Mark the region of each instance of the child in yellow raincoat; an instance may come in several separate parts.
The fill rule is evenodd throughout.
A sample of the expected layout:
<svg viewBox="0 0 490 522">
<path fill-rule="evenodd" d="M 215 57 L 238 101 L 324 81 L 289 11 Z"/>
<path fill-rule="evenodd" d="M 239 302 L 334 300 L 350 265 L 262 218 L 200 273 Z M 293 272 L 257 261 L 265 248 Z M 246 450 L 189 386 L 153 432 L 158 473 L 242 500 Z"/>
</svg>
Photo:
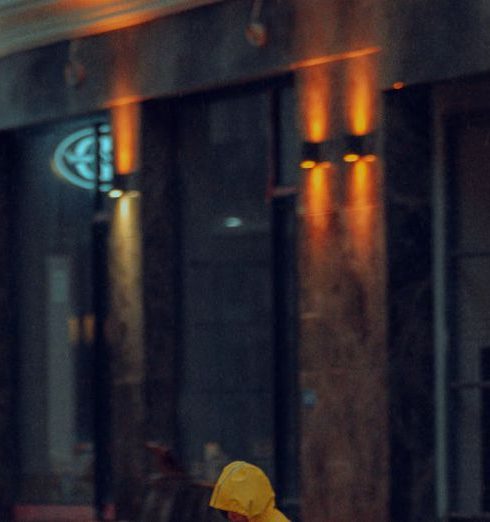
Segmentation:
<svg viewBox="0 0 490 522">
<path fill-rule="evenodd" d="M 256 466 L 242 461 L 236 461 L 229 464 L 223 469 L 213 490 L 209 506 L 226 513 L 228 520 L 232 522 L 290 522 L 275 506 L 275 494 L 269 480 L 263 471 Z"/>
</svg>

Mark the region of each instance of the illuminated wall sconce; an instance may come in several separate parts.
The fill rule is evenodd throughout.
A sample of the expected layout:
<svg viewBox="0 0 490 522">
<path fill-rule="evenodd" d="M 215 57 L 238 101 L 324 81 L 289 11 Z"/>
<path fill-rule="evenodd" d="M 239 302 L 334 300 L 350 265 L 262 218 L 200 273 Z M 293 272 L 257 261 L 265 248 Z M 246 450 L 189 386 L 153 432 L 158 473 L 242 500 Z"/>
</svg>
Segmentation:
<svg viewBox="0 0 490 522">
<path fill-rule="evenodd" d="M 301 168 L 306 170 L 311 169 L 317 166 L 329 166 L 333 160 L 334 147 L 332 142 L 328 141 L 318 142 L 319 143 L 311 142 L 303 142 L 302 147 L 302 157 L 300 165 Z"/>
<path fill-rule="evenodd" d="M 375 152 L 375 132 L 363 135 L 349 135 L 345 136 L 344 141 L 343 160 L 348 163 L 352 163 L 362 159 L 362 160 L 370 162 L 371 161 L 375 161 L 376 157 Z"/>
<path fill-rule="evenodd" d="M 120 197 L 124 194 L 132 196 L 138 195 L 137 186 L 137 174 L 140 168 L 140 139 L 141 117 L 141 107 L 139 103 L 135 102 L 131 103 L 125 103 L 114 106 L 111 110 L 111 118 L 114 148 L 114 169 L 115 173 L 113 183 L 113 187 L 109 194 L 110 198 L 116 198 Z"/>
<path fill-rule="evenodd" d="M 115 199 L 119 198 L 125 194 L 131 196 L 135 196 L 139 195 L 136 179 L 138 174 L 134 173 L 119 174 L 115 173 L 113 180 L 113 185 L 111 189 L 108 193 L 108 197 Z"/>
</svg>

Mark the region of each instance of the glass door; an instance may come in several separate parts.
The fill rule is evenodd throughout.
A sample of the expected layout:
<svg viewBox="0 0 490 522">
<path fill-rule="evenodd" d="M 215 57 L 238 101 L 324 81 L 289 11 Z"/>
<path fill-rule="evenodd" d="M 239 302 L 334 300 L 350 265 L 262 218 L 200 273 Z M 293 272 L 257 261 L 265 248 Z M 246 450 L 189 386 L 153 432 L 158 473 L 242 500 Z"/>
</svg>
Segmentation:
<svg viewBox="0 0 490 522">
<path fill-rule="evenodd" d="M 195 478 L 213 482 L 224 465 L 232 460 L 247 460 L 261 467 L 271 478 L 276 488 L 287 483 L 278 496 L 279 502 L 294 504 L 296 467 L 295 433 L 297 420 L 294 412 L 296 372 L 294 357 L 295 350 L 294 233 L 294 190 L 276 190 L 280 184 L 295 188 L 298 160 L 295 153 L 293 88 L 287 82 L 279 86 L 260 85 L 190 98 L 183 101 L 179 113 L 178 162 L 182 185 L 183 347 L 180 362 L 179 424 L 180 448 L 184 462 Z M 280 158 L 287 160 L 282 168 Z M 279 192 L 288 197 L 276 197 Z"/>
<path fill-rule="evenodd" d="M 17 490 L 17 513 L 20 521 L 25 516 L 47 518 L 64 507 L 65 520 L 91 518 L 94 498 L 94 343 L 95 322 L 93 307 L 92 255 L 92 226 L 95 196 L 95 155 L 99 151 L 101 188 L 107 191 L 112 176 L 111 157 L 111 142 L 108 124 L 101 124 L 96 148 L 95 123 L 101 121 L 99 117 L 33 128 L 16 133 L 14 149 L 15 170 L 14 183 L 17 203 L 16 240 L 16 290 L 18 370 L 17 396 L 19 471 Z"/>
</svg>

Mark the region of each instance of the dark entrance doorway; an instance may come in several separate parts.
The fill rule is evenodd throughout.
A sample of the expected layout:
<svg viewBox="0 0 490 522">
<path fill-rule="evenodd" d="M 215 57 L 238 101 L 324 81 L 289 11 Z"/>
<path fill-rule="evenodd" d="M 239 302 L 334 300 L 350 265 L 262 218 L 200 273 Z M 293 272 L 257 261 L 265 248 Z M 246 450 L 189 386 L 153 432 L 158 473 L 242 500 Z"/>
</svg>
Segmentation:
<svg viewBox="0 0 490 522">
<path fill-rule="evenodd" d="M 182 186 L 182 261 L 183 335 L 180 362 L 180 384 L 178 416 L 180 451 L 186 466 L 196 478 L 214 481 L 223 465 L 233 459 L 247 460 L 260 466 L 268 473 L 278 490 L 278 499 L 294 513 L 297 493 L 297 462 L 296 369 L 295 352 L 296 334 L 294 228 L 294 189 L 297 183 L 298 145 L 294 121 L 294 89 L 286 80 L 275 85 L 257 85 L 187 98 L 179 108 L 178 163 Z"/>
</svg>

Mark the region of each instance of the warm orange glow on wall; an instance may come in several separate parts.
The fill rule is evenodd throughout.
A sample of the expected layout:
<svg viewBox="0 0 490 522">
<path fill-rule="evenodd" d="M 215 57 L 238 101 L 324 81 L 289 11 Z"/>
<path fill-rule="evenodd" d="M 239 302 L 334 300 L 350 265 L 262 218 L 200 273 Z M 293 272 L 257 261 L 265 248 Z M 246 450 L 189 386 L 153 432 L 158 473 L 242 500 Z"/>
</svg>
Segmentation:
<svg viewBox="0 0 490 522">
<path fill-rule="evenodd" d="M 363 159 L 349 166 L 349 171 L 346 176 L 348 218 L 347 223 L 354 253 L 359 260 L 363 260 L 371 264 L 375 246 L 379 244 L 379 236 L 380 213 L 382 206 L 379 190 L 379 167 L 377 161 L 367 162 Z"/>
<path fill-rule="evenodd" d="M 314 228 L 310 230 L 311 234 L 319 233 L 325 229 L 328 217 L 332 210 L 332 186 L 334 170 L 334 166 L 325 164 L 316 166 L 304 174 L 303 203 L 305 218 L 305 222 L 310 226 Z"/>
<path fill-rule="evenodd" d="M 315 58 L 311 58 L 292 63 L 289 67 L 289 70 L 297 70 L 305 68 L 336 63 L 357 58 L 379 54 L 381 51 L 381 47 L 370 47 L 334 54 L 323 55 Z"/>
<path fill-rule="evenodd" d="M 114 162 L 116 173 L 122 175 L 135 173 L 139 168 L 140 144 L 140 105 L 137 103 L 128 103 L 115 106 L 111 109 L 112 128 L 114 143 Z"/>
<path fill-rule="evenodd" d="M 127 32 L 123 31 L 115 31 L 108 43 L 113 54 L 113 59 L 106 74 L 110 76 L 110 91 L 107 103 L 113 115 L 114 123 L 115 128 L 120 120 L 122 126 L 127 128 L 135 123 L 139 126 L 139 110 L 138 103 L 141 101 L 140 88 L 137 84 L 138 75 L 136 73 L 142 58 L 138 55 L 138 42 L 137 33 L 132 31 Z M 123 136 L 129 135 L 126 130 L 122 130 Z M 114 139 L 118 139 L 115 134 Z M 131 122 L 131 119 L 136 121 Z"/>
<path fill-rule="evenodd" d="M 326 212 L 327 194 L 328 194 L 327 187 L 327 182 L 326 169 L 320 167 L 316 167 L 310 171 L 310 174 L 308 180 L 308 213 L 318 215 Z"/>
<path fill-rule="evenodd" d="M 329 117 L 330 109 L 329 105 L 330 97 L 330 88 L 328 70 L 325 66 L 306 68 L 298 72 L 298 84 L 300 115 L 304 140 L 310 142 L 317 143 L 327 140 L 329 133 Z"/>
<path fill-rule="evenodd" d="M 380 196 L 378 192 L 379 174 L 379 165 L 376 159 L 373 161 L 367 161 L 364 158 L 350 165 L 346 178 L 347 188 L 347 203 L 350 208 L 359 209 L 368 206 L 381 206 Z"/>
<path fill-rule="evenodd" d="M 126 193 L 115 202 L 111 232 L 112 236 L 117 239 L 135 237 L 139 237 L 140 233 L 139 216 L 140 198 Z"/>
<path fill-rule="evenodd" d="M 130 203 L 131 199 L 127 196 L 123 195 L 118 202 L 117 209 L 120 219 L 123 223 L 127 222 L 130 218 Z M 123 226 L 123 228 L 127 228 L 125 227 Z"/>
<path fill-rule="evenodd" d="M 376 76 L 376 64 L 375 57 L 371 56 L 365 56 L 360 58 L 351 60 L 346 63 L 346 71 L 347 75 L 346 92 L 347 130 L 354 135 L 362 135 L 367 134 L 373 130 L 375 126 L 375 118 L 377 91 Z"/>
<path fill-rule="evenodd" d="M 361 159 L 355 163 L 352 167 L 351 177 L 349 185 L 348 200 L 348 204 L 358 208 L 370 204 L 372 195 L 372 186 L 373 180 L 369 180 L 370 168 L 370 164 Z"/>
</svg>

